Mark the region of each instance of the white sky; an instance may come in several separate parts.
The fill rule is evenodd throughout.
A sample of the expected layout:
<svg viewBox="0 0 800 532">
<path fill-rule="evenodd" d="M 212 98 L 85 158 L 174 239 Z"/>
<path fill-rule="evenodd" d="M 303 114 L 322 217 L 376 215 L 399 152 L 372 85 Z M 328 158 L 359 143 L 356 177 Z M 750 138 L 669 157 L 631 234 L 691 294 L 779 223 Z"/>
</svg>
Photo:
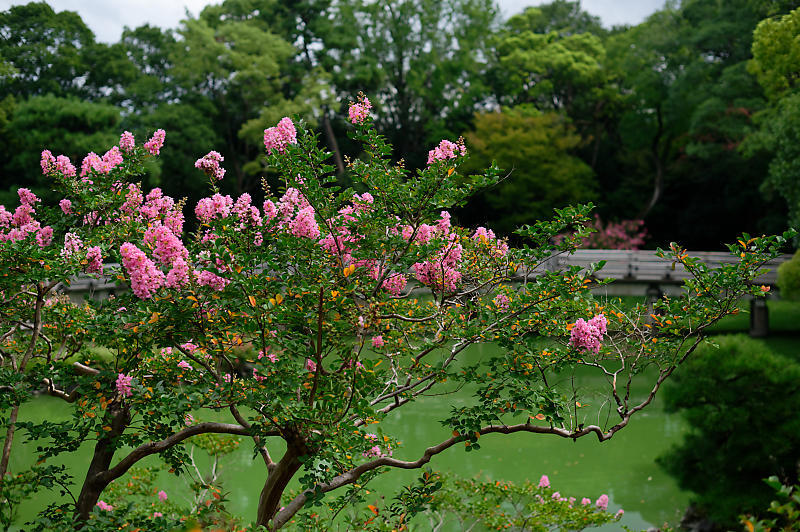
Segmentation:
<svg viewBox="0 0 800 532">
<path fill-rule="evenodd" d="M 111 43 L 119 41 L 124 25 L 133 28 L 146 23 L 166 28 L 176 28 L 181 19 L 185 18 L 186 9 L 195 17 L 205 5 L 220 2 L 212 0 L 48 0 L 49 5 L 57 12 L 66 10 L 77 11 L 87 25 L 95 34 L 98 41 Z M 638 24 L 664 4 L 664 0 L 582 0 L 583 9 L 600 17 L 606 27 L 618 24 Z M 506 17 L 519 13 L 527 6 L 546 3 L 550 0 L 499 0 L 502 13 Z M 28 3 L 23 0 L 0 0 L 0 10 L 5 10 L 14 5 Z"/>
</svg>

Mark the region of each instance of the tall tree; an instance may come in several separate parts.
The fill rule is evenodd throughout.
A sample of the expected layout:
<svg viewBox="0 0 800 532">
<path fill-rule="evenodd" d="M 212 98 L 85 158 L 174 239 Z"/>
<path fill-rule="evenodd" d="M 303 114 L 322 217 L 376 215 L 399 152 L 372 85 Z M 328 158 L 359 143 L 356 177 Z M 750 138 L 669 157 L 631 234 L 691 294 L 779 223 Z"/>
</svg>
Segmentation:
<svg viewBox="0 0 800 532">
<path fill-rule="evenodd" d="M 597 191 L 593 173 L 590 167 L 572 153 L 581 141 L 567 118 L 554 112 L 541 112 L 528 104 L 511 109 L 506 108 L 501 112 L 482 113 L 475 116 L 475 130 L 465 134 L 471 158 L 465 167 L 465 172 L 477 172 L 494 162 L 507 173 L 507 178 L 472 201 L 469 209 L 460 216 L 472 225 L 485 224 L 504 235 L 509 235 L 518 226 L 551 216 L 554 208 L 562 208 L 571 202 L 585 202 L 595 198 Z"/>
<path fill-rule="evenodd" d="M 21 95 L 38 95 L 50 93 L 58 95 L 86 95 L 85 79 L 91 74 L 92 64 L 86 60 L 85 51 L 95 46 L 94 36 L 77 13 L 68 11 L 57 13 L 45 2 L 32 3 L 14 6 L 0 13 L 0 56 L 17 70 L 14 76 L 0 76 L 0 97 L 10 94 Z"/>
<path fill-rule="evenodd" d="M 404 154 L 409 166 L 420 166 L 425 163 L 427 151 L 443 137 L 454 138 L 471 127 L 473 115 L 486 98 L 487 89 L 482 79 L 487 67 L 491 33 L 497 25 L 498 10 L 492 0 L 380 0 L 373 2 L 361 0 L 337 1 L 332 8 L 332 24 L 324 39 L 332 81 L 342 100 L 353 99 L 359 91 L 365 92 L 376 106 L 376 124 L 395 146 L 396 152 Z"/>
<path fill-rule="evenodd" d="M 800 152 L 798 145 L 800 141 L 800 43 L 800 8 L 782 17 L 764 19 L 756 28 L 752 47 L 753 58 L 748 65 L 748 70 L 756 76 L 771 104 L 755 118 L 759 127 L 748 140 L 746 147 L 748 154 L 766 153 L 770 158 L 769 171 L 761 189 L 768 194 L 776 193 L 784 199 L 788 207 L 790 223 L 796 226 L 800 221 Z"/>
</svg>

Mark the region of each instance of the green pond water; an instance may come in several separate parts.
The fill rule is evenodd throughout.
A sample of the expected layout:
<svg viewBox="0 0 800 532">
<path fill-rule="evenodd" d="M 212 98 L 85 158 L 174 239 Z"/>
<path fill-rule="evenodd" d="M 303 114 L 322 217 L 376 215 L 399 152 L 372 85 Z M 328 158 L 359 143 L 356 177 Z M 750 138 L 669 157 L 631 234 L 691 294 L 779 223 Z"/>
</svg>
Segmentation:
<svg viewBox="0 0 800 532">
<path fill-rule="evenodd" d="M 640 530 L 668 522 L 676 524 L 688 504 L 688 494 L 680 491 L 674 481 L 661 470 L 654 460 L 670 446 L 681 440 L 687 426 L 677 417 L 666 414 L 657 398 L 648 408 L 634 416 L 629 425 L 607 442 L 599 443 L 593 435 L 574 441 L 553 436 L 529 434 L 488 435 L 480 439 L 480 451 L 467 453 L 460 444 L 433 458 L 430 466 L 437 471 L 457 473 L 461 476 L 521 483 L 528 479 L 536 481 L 543 473 L 549 476 L 552 487 L 565 496 L 596 498 L 604 492 L 610 497 L 609 511 L 624 508 L 625 514 L 620 524 L 607 525 L 597 530 L 621 530 L 621 524 Z M 468 397 L 464 390 L 451 396 L 424 397 L 412 404 L 397 410 L 383 424 L 384 433 L 399 435 L 403 446 L 393 454 L 397 458 L 415 461 L 426 447 L 447 438 L 450 431 L 437 422 L 448 414 L 451 405 L 463 404 Z M 236 452 L 222 459 L 220 479 L 229 499 L 228 510 L 248 521 L 254 519 L 257 500 L 265 478 L 264 461 L 253 459 L 251 446 L 244 442 Z M 369 483 L 370 497 L 391 499 L 401 486 L 417 479 L 420 471 L 392 471 Z M 30 420 L 43 419 L 58 420 L 70 415 L 67 406 L 55 398 L 42 397 L 24 406 L 20 417 Z M 21 530 L 25 529 L 24 523 L 57 497 L 54 493 L 42 492 L 21 506 L 18 518 Z M 77 452 L 63 457 L 63 461 L 70 469 L 78 484 L 85 474 L 91 453 L 91 445 L 85 445 Z M 16 438 L 12 458 L 12 470 L 19 470 L 34 461 L 35 445 L 22 443 L 23 438 Z M 164 473 L 159 484 L 176 502 L 188 491 L 184 480 Z M 605 379 L 595 374 L 582 371 L 576 374 L 576 383 L 588 390 L 604 386 Z M 654 375 L 643 374 L 640 384 L 634 387 L 634 397 L 644 395 L 651 385 Z M 493 346 L 479 346 L 468 353 L 468 359 L 475 360 L 490 355 Z M 588 423 L 597 422 L 598 409 L 605 420 L 606 412 L 599 403 L 585 410 Z M 159 463 L 154 456 L 140 464 L 153 466 Z M 271 450 L 274 456 L 280 456 L 281 449 Z"/>
</svg>

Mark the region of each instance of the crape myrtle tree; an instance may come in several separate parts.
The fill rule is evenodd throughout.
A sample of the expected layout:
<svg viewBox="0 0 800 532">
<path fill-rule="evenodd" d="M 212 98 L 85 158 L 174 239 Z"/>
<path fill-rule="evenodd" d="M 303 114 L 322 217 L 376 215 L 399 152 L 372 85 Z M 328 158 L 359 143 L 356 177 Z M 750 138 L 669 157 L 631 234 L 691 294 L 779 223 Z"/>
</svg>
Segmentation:
<svg viewBox="0 0 800 532">
<path fill-rule="evenodd" d="M 188 467 L 187 439 L 204 433 L 244 435 L 254 448 L 253 474 L 263 474 L 264 482 L 253 517 L 256 525 L 275 530 L 290 524 L 320 528 L 354 497 L 357 484 L 393 470 L 421 468 L 452 446 L 478 451 L 482 437 L 523 432 L 574 439 L 591 435 L 607 441 L 652 401 L 662 384 L 693 351 L 709 325 L 737 309 L 737 297 L 763 293 L 751 282 L 788 236 L 744 239 L 731 248 L 740 262 L 711 270 L 676 245 L 659 254 L 693 272 L 684 296 L 660 301 L 653 316 L 641 307 L 629 312 L 591 298 L 592 270 L 552 271 L 541 266 L 553 254 L 573 249 L 588 220 L 588 206 L 558 210 L 554 219 L 519 229 L 525 244 L 514 250 L 487 229 L 466 230 L 453 224 L 447 210 L 464 202 L 476 189 L 496 182 L 499 171 L 492 166 L 484 175 L 459 178 L 457 170 L 467 155 L 463 144 L 444 140 L 429 152 L 428 166 L 414 174 L 389 159 L 391 148 L 374 132 L 368 99 L 362 96 L 350 108 L 353 138 L 363 144 L 364 156 L 348 162 L 356 188 L 337 188 L 329 158 L 303 123 L 286 118 L 263 134 L 269 162 L 285 180 L 285 189 L 256 207 L 247 193 L 235 199 L 216 191 L 225 173 L 223 156 L 213 150 L 195 163 L 208 175 L 213 194 L 197 203 L 198 230 L 184 235 L 181 205 L 156 189 L 145 193 L 136 181 L 145 160 L 159 153 L 166 134 L 160 129 L 141 147 L 128 132 L 103 156 L 89 154 L 78 171 L 67 158 L 43 151 L 41 165 L 64 199 L 50 209 L 24 188 L 15 212 L 2 210 L 2 344 L 2 417 L 7 430 L 4 464 L 17 427 L 38 444 L 39 462 L 25 477 L 3 477 L 4 496 L 12 500 L 14 478 L 30 478 L 15 493 L 61 484 L 66 502 L 49 507 L 37 520 L 39 529 L 144 526 L 149 530 L 169 530 L 181 515 L 137 514 L 130 508 L 113 508 L 100 498 L 107 488 L 147 456 L 157 454 L 178 474 Z M 403 435 L 385 432 L 381 421 L 426 393 L 445 394 L 459 388 L 472 390 L 472 398 L 443 418 L 444 434 L 418 456 L 407 456 L 399 442 Z M 76 305 L 56 296 L 56 288 L 77 273 L 108 276 L 131 289 L 113 298 Z M 609 415 L 599 417 L 584 410 L 585 394 L 557 376 L 582 364 L 607 376 Z M 41 388 L 71 404 L 73 416 L 65 422 L 21 423 L 15 413 Z M 73 494 L 63 471 L 47 462 L 85 442 L 94 446 L 92 457 Z M 458 364 L 468 346 L 496 342 L 503 350 L 474 364 Z M 632 398 L 631 383 L 635 376 L 653 379 L 649 394 Z M 111 353 L 110 361 L 86 364 L 91 346 L 101 346 Z M 439 486 L 429 477 L 415 493 L 426 497 Z M 312 510 L 326 498 L 332 515 Z M 552 245 L 554 235 L 572 232 L 572 236 Z M 299 481 L 300 491 L 288 490 L 291 481 Z M 524 487 L 527 496 L 546 494 Z"/>
</svg>

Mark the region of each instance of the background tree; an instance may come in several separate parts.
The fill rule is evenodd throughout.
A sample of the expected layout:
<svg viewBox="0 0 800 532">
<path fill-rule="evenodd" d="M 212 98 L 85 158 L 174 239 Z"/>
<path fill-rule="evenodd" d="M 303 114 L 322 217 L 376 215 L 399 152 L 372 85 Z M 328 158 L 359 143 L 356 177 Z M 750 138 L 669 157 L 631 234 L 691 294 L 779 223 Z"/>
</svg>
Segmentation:
<svg viewBox="0 0 800 532">
<path fill-rule="evenodd" d="M 714 338 L 719 347 L 704 345 L 664 392 L 668 410 L 682 412 L 691 427 L 683 442 L 658 460 L 678 481 L 680 486 L 694 493 L 693 499 L 701 510 L 721 527 L 736 527 L 740 514 L 758 512 L 767 506 L 775 493 L 762 480 L 774 474 L 785 484 L 796 484 L 798 480 L 798 462 L 800 455 L 800 419 L 794 414 L 800 406 L 800 365 L 797 360 L 775 354 L 760 341 L 738 335 Z"/>
<path fill-rule="evenodd" d="M 756 119 L 759 127 L 750 138 L 747 149 L 751 155 L 766 153 L 771 156 L 768 175 L 763 184 L 763 190 L 767 193 L 776 193 L 784 199 L 788 207 L 790 222 L 796 225 L 800 220 L 800 170 L 797 143 L 800 138 L 800 90 L 797 85 L 800 74 L 800 46 L 797 41 L 800 34 L 800 8 L 782 17 L 765 19 L 756 28 L 752 47 L 753 58 L 748 64 L 748 70 L 756 76 L 771 104 Z"/>
<path fill-rule="evenodd" d="M 596 182 L 591 168 L 573 154 L 581 140 L 567 118 L 554 112 L 540 112 L 528 104 L 498 112 L 477 114 L 475 118 L 475 130 L 466 134 L 466 141 L 472 155 L 464 172 L 476 172 L 488 166 L 494 161 L 508 176 L 496 186 L 473 199 L 460 215 L 470 225 L 486 224 L 503 234 L 509 234 L 518 226 L 532 223 L 549 215 L 553 210 L 575 202 L 586 202 L 596 197 Z"/>
</svg>

